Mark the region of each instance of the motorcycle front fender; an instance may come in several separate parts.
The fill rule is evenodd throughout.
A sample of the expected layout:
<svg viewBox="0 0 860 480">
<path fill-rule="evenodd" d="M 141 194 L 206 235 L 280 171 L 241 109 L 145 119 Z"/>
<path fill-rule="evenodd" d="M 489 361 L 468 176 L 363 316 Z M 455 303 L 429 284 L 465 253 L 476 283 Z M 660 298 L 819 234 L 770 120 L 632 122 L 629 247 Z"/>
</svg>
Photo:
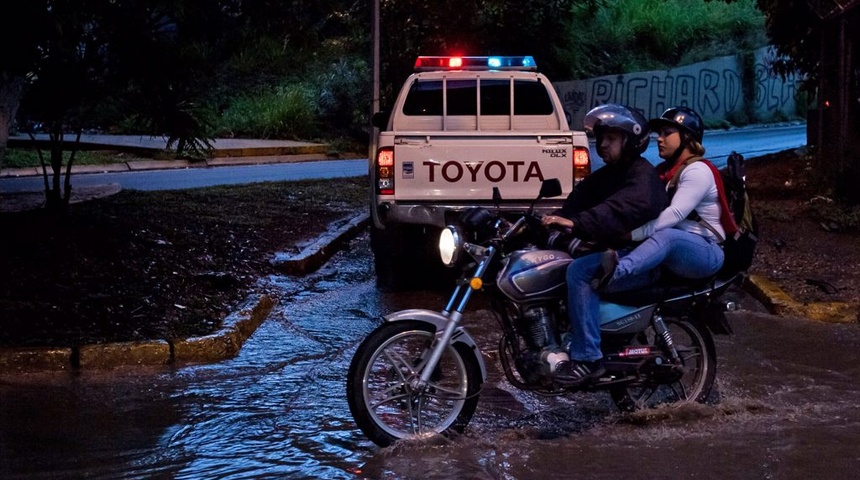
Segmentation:
<svg viewBox="0 0 860 480">
<path fill-rule="evenodd" d="M 410 309 L 396 312 L 383 316 L 384 322 L 391 322 L 408 320 L 424 322 L 433 326 L 438 333 L 444 330 L 449 320 L 447 316 L 435 311 L 423 309 Z M 462 343 L 472 351 L 479 365 L 481 372 L 483 381 L 487 380 L 487 369 L 480 350 L 474 340 L 463 327 L 457 327 L 456 331 L 451 339 L 451 343 Z"/>
</svg>

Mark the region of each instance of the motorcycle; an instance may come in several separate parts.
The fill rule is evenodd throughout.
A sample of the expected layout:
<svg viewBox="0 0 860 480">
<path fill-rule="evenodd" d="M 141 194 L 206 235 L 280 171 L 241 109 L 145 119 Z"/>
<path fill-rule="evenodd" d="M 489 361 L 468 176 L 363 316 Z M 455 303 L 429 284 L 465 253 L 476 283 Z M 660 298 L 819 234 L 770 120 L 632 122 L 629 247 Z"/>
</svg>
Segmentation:
<svg viewBox="0 0 860 480">
<path fill-rule="evenodd" d="M 707 280 L 663 280 L 644 289 L 601 295 L 601 331 L 606 373 L 594 382 L 574 388 L 554 384 L 552 374 L 556 363 L 567 358 L 562 334 L 568 328 L 566 270 L 574 258 L 564 249 L 548 249 L 535 247 L 535 232 L 542 228 L 533 208 L 538 200 L 561 195 L 560 183 L 555 179 L 543 181 L 539 195 L 524 214 L 513 222 L 498 212 L 501 196 L 495 188 L 496 215 L 484 208 L 471 209 L 462 215 L 460 225 L 447 226 L 440 238 L 440 254 L 445 265 L 460 265 L 469 258 L 444 310 L 409 309 L 384 315 L 384 322 L 363 340 L 351 361 L 346 386 L 349 407 L 358 427 L 375 443 L 384 447 L 398 440 L 462 433 L 474 415 L 487 371 L 480 348 L 463 326 L 467 306 L 474 292 L 486 292 L 502 332 L 498 348 L 502 370 L 512 386 L 544 395 L 564 395 L 582 391 L 608 391 L 617 407 L 625 412 L 668 403 L 706 402 L 716 376 L 716 353 L 713 334 L 731 334 L 724 312 L 737 308 L 733 302 L 719 300 L 730 286 L 742 280 L 743 274 L 718 275 Z"/>
</svg>

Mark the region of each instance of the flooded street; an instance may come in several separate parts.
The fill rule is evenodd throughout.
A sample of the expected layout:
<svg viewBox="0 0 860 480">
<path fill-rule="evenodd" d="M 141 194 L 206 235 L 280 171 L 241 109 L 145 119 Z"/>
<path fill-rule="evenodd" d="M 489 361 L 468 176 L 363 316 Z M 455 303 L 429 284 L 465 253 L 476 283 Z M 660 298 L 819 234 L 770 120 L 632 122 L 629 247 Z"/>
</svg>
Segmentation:
<svg viewBox="0 0 860 480">
<path fill-rule="evenodd" d="M 837 325 L 768 316 L 751 298 L 741 302 L 746 309 L 730 316 L 736 335 L 718 337 L 717 403 L 620 415 L 607 393 L 546 398 L 513 389 L 504 379 L 497 361 L 495 322 L 477 301 L 465 325 L 483 348 L 490 375 L 466 435 L 451 440 L 378 448 L 354 426 L 345 397 L 345 378 L 351 357 L 362 338 L 380 323 L 379 315 L 404 308 L 442 308 L 447 293 L 380 293 L 375 287 L 366 234 L 317 272 L 304 278 L 272 277 L 263 286 L 279 303 L 235 359 L 216 364 L 157 369 L 124 369 L 107 372 L 51 373 L 0 377 L 0 479 L 67 478 L 468 478 L 477 479 L 590 478 L 749 478 L 758 479 L 853 478 L 860 463 L 860 367 L 857 362 L 860 333 L 858 325 Z"/>
</svg>

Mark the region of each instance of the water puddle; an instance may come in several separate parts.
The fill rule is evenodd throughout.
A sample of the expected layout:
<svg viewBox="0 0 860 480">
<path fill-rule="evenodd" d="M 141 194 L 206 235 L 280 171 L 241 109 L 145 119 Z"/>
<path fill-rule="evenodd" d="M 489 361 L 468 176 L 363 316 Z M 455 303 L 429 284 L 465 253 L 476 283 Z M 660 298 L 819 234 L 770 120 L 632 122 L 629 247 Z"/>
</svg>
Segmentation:
<svg viewBox="0 0 860 480">
<path fill-rule="evenodd" d="M 440 309 L 446 298 L 441 292 L 383 293 L 375 288 L 366 235 L 318 272 L 303 278 L 269 277 L 261 285 L 278 300 L 277 308 L 245 345 L 237 358 L 216 364 L 159 369 L 26 375 L 0 378 L 0 478 L 344 478 L 427 479 L 626 478 L 850 478 L 860 461 L 855 445 L 860 444 L 860 369 L 854 364 L 860 332 L 856 325 L 824 325 L 745 312 L 732 315 L 737 335 L 718 339 L 719 364 L 717 393 L 713 403 L 620 414 L 606 393 L 546 398 L 518 390 L 504 380 L 494 352 L 498 338 L 491 315 L 477 303 L 471 331 L 485 351 L 489 373 L 476 414 L 465 435 L 420 443 L 402 443 L 383 449 L 372 444 L 355 427 L 345 399 L 345 378 L 351 357 L 362 338 L 380 323 L 381 314 L 408 307 Z"/>
</svg>

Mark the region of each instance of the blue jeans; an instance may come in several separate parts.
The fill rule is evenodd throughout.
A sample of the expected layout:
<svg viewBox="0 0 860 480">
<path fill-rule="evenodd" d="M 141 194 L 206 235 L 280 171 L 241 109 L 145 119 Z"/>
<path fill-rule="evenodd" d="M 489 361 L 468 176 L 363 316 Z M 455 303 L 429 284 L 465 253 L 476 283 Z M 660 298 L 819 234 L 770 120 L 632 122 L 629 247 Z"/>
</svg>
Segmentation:
<svg viewBox="0 0 860 480">
<path fill-rule="evenodd" d="M 696 234 L 673 228 L 668 228 L 656 232 L 628 254 L 619 259 L 619 262 L 611 282 L 631 276 L 637 276 L 655 269 L 661 267 L 681 277 L 696 279 L 709 277 L 717 272 L 723 264 L 724 258 L 722 248 L 712 239 Z"/>
<path fill-rule="evenodd" d="M 619 263 L 612 280 L 604 291 L 609 292 L 629 290 L 645 286 L 657 281 L 662 267 L 678 275 L 690 278 L 703 278 L 715 274 L 723 264 L 723 252 L 718 244 L 699 235 L 676 229 L 665 229 L 657 232 L 631 251 L 619 251 Z M 591 288 L 591 282 L 602 261 L 602 253 L 580 257 L 569 265 L 566 276 L 568 291 L 568 310 L 570 325 L 568 340 L 570 358 L 579 361 L 594 361 L 603 357 L 600 342 L 599 293 Z"/>
</svg>

